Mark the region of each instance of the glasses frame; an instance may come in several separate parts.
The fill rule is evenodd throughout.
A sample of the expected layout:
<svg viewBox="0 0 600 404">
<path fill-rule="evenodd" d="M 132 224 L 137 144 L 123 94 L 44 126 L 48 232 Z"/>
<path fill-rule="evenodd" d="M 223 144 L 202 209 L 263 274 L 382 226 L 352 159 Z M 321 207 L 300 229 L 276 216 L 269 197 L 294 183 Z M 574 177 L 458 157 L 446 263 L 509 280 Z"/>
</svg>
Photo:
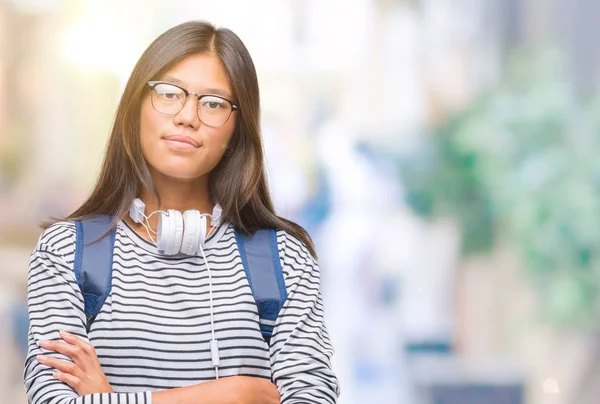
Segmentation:
<svg viewBox="0 0 600 404">
<path fill-rule="evenodd" d="M 181 108 L 178 112 L 174 113 L 165 113 L 157 110 L 155 106 L 151 93 L 151 103 L 155 111 L 161 114 L 173 116 L 178 114 L 185 106 L 185 104 L 190 95 L 192 95 L 196 97 L 198 101 L 197 115 L 200 121 L 206 125 L 212 127 L 216 128 L 224 126 L 229 120 L 233 112 L 240 110 L 240 107 L 231 100 L 225 97 L 219 95 L 213 94 L 200 94 L 192 92 L 176 84 L 170 82 L 164 81 L 148 81 L 147 83 L 153 93 L 155 87 L 159 84 L 167 84 L 178 88 L 184 92 L 185 96 L 185 100 L 182 104 Z M 223 124 L 217 126 L 208 124 L 201 119 L 199 115 L 200 106 L 200 102 L 202 98 L 207 96 L 216 97 L 223 100 L 228 102 L 231 106 L 231 110 L 228 117 Z"/>
</svg>

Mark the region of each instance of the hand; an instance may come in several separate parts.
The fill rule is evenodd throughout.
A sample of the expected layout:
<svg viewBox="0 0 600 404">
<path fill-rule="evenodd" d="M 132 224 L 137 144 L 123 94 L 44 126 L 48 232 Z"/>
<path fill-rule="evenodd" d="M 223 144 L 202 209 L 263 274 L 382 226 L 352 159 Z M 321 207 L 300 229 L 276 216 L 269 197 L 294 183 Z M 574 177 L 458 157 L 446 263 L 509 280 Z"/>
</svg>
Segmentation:
<svg viewBox="0 0 600 404">
<path fill-rule="evenodd" d="M 219 384 L 222 391 L 230 400 L 229 402 L 237 404 L 280 404 L 280 395 L 276 386 L 271 382 L 262 378 L 241 376 L 236 376 L 232 377 L 227 377 L 214 381 Z"/>
<path fill-rule="evenodd" d="M 112 393 L 113 391 L 100 364 L 94 347 L 77 336 L 61 331 L 60 334 L 64 341 L 40 341 L 40 346 L 45 349 L 57 352 L 65 355 L 71 358 L 73 362 L 42 355 L 37 356 L 38 363 L 54 368 L 58 370 L 53 376 L 57 379 L 62 381 L 70 386 L 81 396 L 96 393 Z"/>
</svg>

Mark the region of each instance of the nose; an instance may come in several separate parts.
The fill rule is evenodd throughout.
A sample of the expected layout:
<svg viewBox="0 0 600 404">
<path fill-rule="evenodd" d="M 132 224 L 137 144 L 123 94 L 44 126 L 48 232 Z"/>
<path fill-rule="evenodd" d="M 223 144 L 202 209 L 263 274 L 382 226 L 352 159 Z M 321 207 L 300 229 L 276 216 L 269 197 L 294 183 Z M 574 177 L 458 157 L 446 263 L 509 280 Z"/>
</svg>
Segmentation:
<svg viewBox="0 0 600 404">
<path fill-rule="evenodd" d="M 198 98 L 191 94 L 184 100 L 184 105 L 180 112 L 174 116 L 174 123 L 177 125 L 182 125 L 190 127 L 195 130 L 199 128 L 200 124 L 198 113 Z"/>
</svg>

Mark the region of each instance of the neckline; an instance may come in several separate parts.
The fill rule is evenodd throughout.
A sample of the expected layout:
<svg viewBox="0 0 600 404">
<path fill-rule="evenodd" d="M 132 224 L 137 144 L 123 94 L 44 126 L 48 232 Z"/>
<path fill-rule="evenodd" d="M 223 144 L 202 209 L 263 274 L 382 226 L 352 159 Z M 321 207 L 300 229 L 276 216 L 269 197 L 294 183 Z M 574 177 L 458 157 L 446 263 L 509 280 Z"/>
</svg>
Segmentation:
<svg viewBox="0 0 600 404">
<path fill-rule="evenodd" d="M 128 223 L 123 220 L 119 220 L 118 227 L 123 230 L 129 239 L 137 246 L 151 253 L 167 257 L 179 258 L 180 257 L 187 257 L 187 255 L 180 253 L 172 256 L 168 256 L 159 252 L 157 246 L 143 237 L 134 230 Z M 213 233 L 210 237 L 205 240 L 204 247 L 204 251 L 205 251 L 213 247 L 222 237 L 230 226 L 229 223 L 222 223 Z"/>
</svg>

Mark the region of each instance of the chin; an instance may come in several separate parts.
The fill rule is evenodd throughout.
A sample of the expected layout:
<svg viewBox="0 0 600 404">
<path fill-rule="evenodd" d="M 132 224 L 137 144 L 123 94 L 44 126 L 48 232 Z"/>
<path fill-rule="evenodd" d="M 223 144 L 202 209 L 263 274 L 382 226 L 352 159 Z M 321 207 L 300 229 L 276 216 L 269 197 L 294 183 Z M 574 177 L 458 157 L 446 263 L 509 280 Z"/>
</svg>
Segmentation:
<svg viewBox="0 0 600 404">
<path fill-rule="evenodd" d="M 180 181 L 187 181 L 185 182 L 197 180 L 202 177 L 202 174 L 196 173 L 191 173 L 176 171 L 171 171 L 173 172 L 168 172 L 164 174 L 163 175 L 169 178 Z"/>
<path fill-rule="evenodd" d="M 152 171 L 160 176 L 182 181 L 190 181 L 197 180 L 205 174 L 203 171 L 200 171 L 196 168 L 176 166 L 177 167 L 169 166 L 158 166 L 160 167 L 155 167 Z"/>
</svg>

